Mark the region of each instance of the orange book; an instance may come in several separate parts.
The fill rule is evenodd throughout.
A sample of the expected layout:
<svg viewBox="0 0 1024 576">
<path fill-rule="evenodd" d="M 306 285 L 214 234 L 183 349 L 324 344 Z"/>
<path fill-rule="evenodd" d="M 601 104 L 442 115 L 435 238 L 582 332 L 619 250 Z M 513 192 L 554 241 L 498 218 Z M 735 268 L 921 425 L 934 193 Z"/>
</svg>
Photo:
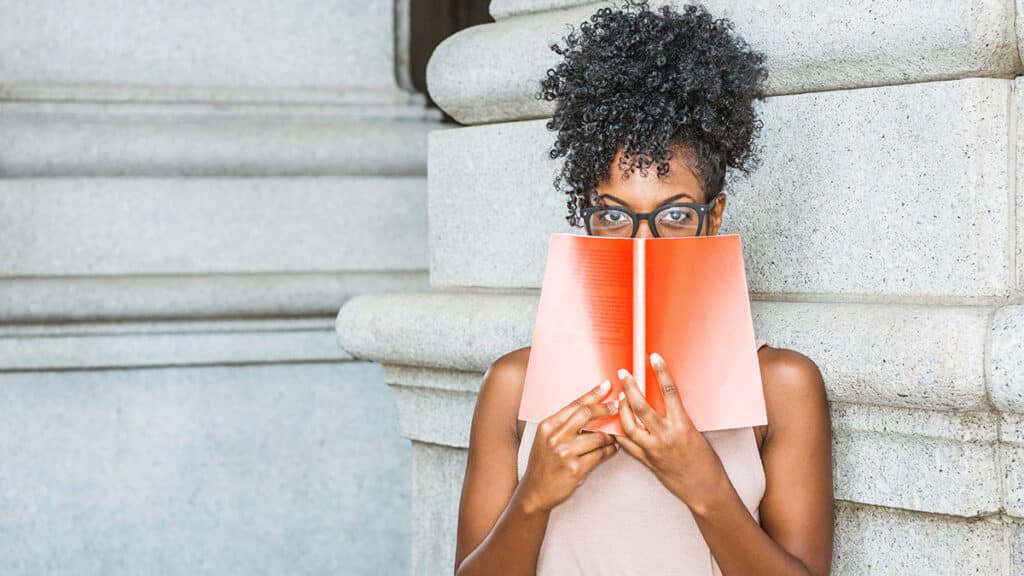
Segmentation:
<svg viewBox="0 0 1024 576">
<path fill-rule="evenodd" d="M 650 352 L 662 354 L 688 414 L 699 431 L 763 425 L 768 423 L 755 342 L 740 238 L 737 234 L 681 238 L 614 238 L 553 232 L 549 240 L 548 253 L 518 418 L 538 422 L 554 413 L 607 378 L 613 385 L 603 401 L 617 398 L 622 388 L 616 372 L 625 367 L 634 375 L 649 404 L 662 416 L 666 413 L 660 386 L 647 358 Z M 591 421 L 584 429 L 624 434 L 617 414 Z"/>
</svg>

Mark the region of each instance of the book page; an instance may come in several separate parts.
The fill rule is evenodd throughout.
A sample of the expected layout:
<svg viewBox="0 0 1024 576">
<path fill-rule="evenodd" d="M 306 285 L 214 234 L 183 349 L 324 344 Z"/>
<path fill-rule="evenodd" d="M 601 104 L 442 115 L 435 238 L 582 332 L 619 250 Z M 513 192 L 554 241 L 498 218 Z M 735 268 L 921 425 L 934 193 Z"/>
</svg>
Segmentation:
<svg viewBox="0 0 1024 576">
<path fill-rule="evenodd" d="M 696 428 L 701 431 L 761 425 L 768 423 L 758 362 L 740 239 L 738 234 L 687 238 L 655 238 L 646 240 L 646 325 L 647 353 L 658 352 L 663 356 L 685 407 Z M 666 413 L 659 383 L 648 362 L 646 366 L 648 402 L 661 414 Z"/>
<path fill-rule="evenodd" d="M 611 381 L 613 387 L 603 400 L 617 397 L 619 389 L 617 369 L 632 366 L 632 295 L 633 243 L 631 239 L 607 238 L 559 233 L 550 236 L 544 276 L 532 338 L 531 350 L 518 418 L 529 421 L 541 421 L 606 379 Z M 588 430 L 616 428 L 619 423 L 617 415 L 592 421 Z"/>
</svg>

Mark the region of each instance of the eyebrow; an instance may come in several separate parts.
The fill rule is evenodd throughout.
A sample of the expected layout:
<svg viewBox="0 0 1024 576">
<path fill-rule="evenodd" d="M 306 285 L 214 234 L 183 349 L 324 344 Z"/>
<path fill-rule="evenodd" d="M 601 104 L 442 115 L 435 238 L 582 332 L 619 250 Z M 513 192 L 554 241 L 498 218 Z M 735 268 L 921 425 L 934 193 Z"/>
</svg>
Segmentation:
<svg viewBox="0 0 1024 576">
<path fill-rule="evenodd" d="M 697 202 L 695 198 L 685 193 L 681 193 L 667 198 L 658 204 L 657 207 L 659 207 L 683 197 L 688 198 L 694 202 Z M 606 193 L 600 195 L 596 198 L 597 200 L 606 197 L 615 201 L 625 206 L 629 206 L 629 204 L 616 197 Z"/>
</svg>

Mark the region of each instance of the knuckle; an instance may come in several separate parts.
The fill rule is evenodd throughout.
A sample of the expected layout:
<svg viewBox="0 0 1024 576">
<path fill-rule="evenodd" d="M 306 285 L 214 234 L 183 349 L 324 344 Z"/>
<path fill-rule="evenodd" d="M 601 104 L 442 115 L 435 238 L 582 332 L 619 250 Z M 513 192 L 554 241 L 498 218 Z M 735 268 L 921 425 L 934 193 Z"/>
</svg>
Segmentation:
<svg viewBox="0 0 1024 576">
<path fill-rule="evenodd" d="M 547 436 L 545 439 L 545 444 L 551 449 L 557 449 L 559 445 L 557 438 L 553 436 Z"/>
<path fill-rule="evenodd" d="M 672 383 L 667 383 L 663 388 L 663 396 L 672 396 L 677 394 L 677 390 L 676 386 Z"/>
<path fill-rule="evenodd" d="M 546 419 L 541 422 L 538 426 L 537 430 L 539 435 L 546 437 L 550 436 L 551 432 L 554 427 L 554 423 L 551 421 Z"/>
<path fill-rule="evenodd" d="M 682 439 L 678 437 L 674 430 L 670 429 L 662 431 L 658 438 L 659 444 L 664 445 L 671 445 L 675 444 L 680 443 Z"/>
<path fill-rule="evenodd" d="M 568 459 L 570 455 L 570 451 L 568 447 L 563 444 L 555 447 L 555 452 L 558 457 L 563 460 Z"/>
<path fill-rule="evenodd" d="M 583 416 L 588 420 L 592 418 L 594 414 L 594 407 L 590 404 L 583 404 L 579 409 Z"/>
</svg>

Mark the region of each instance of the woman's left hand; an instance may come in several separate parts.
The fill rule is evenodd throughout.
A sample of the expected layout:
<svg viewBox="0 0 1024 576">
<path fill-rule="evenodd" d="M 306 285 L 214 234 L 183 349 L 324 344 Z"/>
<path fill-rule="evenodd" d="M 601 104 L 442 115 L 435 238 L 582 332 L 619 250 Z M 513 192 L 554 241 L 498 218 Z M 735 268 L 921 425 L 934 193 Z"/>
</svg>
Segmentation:
<svg viewBox="0 0 1024 576">
<path fill-rule="evenodd" d="M 620 397 L 619 415 L 626 436 L 614 435 L 615 440 L 631 455 L 646 465 L 669 490 L 688 505 L 695 512 L 704 512 L 716 498 L 722 497 L 721 491 L 731 485 L 721 461 L 702 433 L 695 428 L 682 403 L 675 385 L 660 355 L 652 353 L 650 359 L 652 367 L 658 378 L 664 399 L 666 413 L 663 417 L 649 405 L 634 378 L 625 368 L 618 371 L 625 391 Z"/>
</svg>

